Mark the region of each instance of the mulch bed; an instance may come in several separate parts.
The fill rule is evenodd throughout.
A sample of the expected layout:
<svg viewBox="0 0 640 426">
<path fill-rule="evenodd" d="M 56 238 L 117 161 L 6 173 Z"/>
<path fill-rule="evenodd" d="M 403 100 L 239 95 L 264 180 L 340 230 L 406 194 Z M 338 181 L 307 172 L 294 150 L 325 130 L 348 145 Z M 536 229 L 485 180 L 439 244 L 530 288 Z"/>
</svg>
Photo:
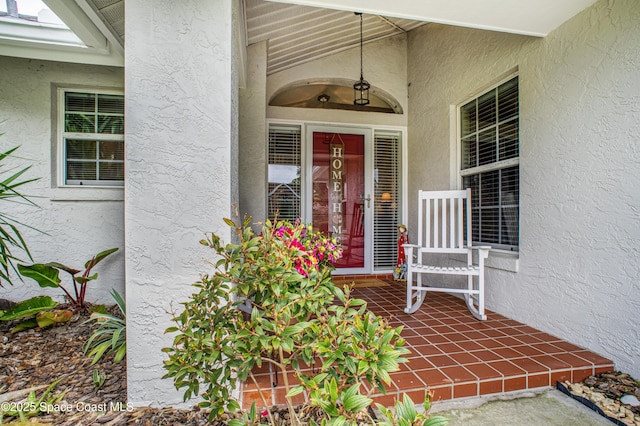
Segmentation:
<svg viewBox="0 0 640 426">
<path fill-rule="evenodd" d="M 44 414 L 36 418 L 39 422 L 57 425 L 85 425 L 94 424 L 117 425 L 131 424 L 150 425 L 172 425 L 176 424 L 201 425 L 208 424 L 206 412 L 193 410 L 138 408 L 127 411 L 126 362 L 114 363 L 111 357 L 105 356 L 96 365 L 91 366 L 91 360 L 83 354 L 82 345 L 89 337 L 96 325 L 85 322 L 89 315 L 76 313 L 69 323 L 41 330 L 34 329 L 14 334 L 9 333 L 15 323 L 0 321 L 0 402 L 3 394 L 45 385 L 35 393 L 40 396 L 48 386 L 58 379 L 62 379 L 55 389 L 53 393 L 65 393 L 63 400 L 59 403 L 61 407 L 71 407 L 65 412 Z M 106 375 L 105 383 L 99 388 L 94 384 L 93 374 L 94 369 Z M 27 395 L 12 400 L 21 402 Z"/>
</svg>

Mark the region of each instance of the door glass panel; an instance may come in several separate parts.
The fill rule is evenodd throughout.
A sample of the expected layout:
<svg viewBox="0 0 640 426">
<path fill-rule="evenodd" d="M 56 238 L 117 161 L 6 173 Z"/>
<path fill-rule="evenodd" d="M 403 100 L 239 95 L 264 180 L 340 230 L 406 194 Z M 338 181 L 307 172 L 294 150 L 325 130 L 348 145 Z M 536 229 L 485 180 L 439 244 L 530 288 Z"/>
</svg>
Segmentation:
<svg viewBox="0 0 640 426">
<path fill-rule="evenodd" d="M 366 206 L 364 172 L 365 168 L 364 153 L 364 135 L 317 132 L 313 132 L 313 181 L 312 222 L 314 230 L 321 231 L 335 238 L 343 248 L 343 257 L 335 266 L 339 268 L 365 268 L 365 211 Z"/>
</svg>

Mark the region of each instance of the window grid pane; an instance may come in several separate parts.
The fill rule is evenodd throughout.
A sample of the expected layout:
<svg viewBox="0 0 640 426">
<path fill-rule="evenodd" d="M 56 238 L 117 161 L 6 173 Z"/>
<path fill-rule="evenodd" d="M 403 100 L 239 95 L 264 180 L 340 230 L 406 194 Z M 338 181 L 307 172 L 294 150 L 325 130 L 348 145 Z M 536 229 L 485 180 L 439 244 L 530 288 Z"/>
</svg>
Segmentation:
<svg viewBox="0 0 640 426">
<path fill-rule="evenodd" d="M 505 160 L 519 157 L 519 115 L 518 78 L 515 77 L 466 104 L 460 108 L 461 148 L 461 170 L 472 169 L 476 167 L 490 165 Z M 472 189 L 472 237 L 475 242 L 486 243 L 498 248 L 517 250 L 519 243 L 519 166 L 510 166 L 488 171 L 480 170 L 476 173 L 468 174 L 463 177 L 463 187 Z M 472 121 L 476 126 L 475 130 L 471 127 Z M 473 117 L 477 117 L 474 123 Z"/>
<path fill-rule="evenodd" d="M 462 170 L 478 166 L 477 165 L 477 151 L 476 136 L 472 135 L 462 139 Z"/>
<path fill-rule="evenodd" d="M 70 180 L 88 181 L 92 181 L 96 179 L 96 162 L 85 162 L 67 161 L 67 179 Z"/>
<path fill-rule="evenodd" d="M 103 134 L 124 134 L 124 116 L 116 116 L 98 115 L 98 123 L 97 132 Z"/>
<path fill-rule="evenodd" d="M 96 123 L 96 119 L 95 115 L 91 114 L 71 113 L 65 113 L 65 132 L 82 133 L 95 133 Z"/>
<path fill-rule="evenodd" d="M 496 145 L 496 128 L 495 127 L 483 131 L 479 133 L 478 138 L 478 166 L 482 165 L 489 164 L 493 163 L 497 161 Z"/>
<path fill-rule="evenodd" d="M 83 159 L 88 160 L 95 159 L 96 153 L 97 141 L 85 140 L 66 140 L 66 145 L 67 159 L 72 160 Z"/>
<path fill-rule="evenodd" d="M 462 137 L 466 136 L 477 131 L 477 121 L 476 117 L 477 113 L 477 101 L 475 100 L 470 102 L 461 108 L 461 129 Z"/>
<path fill-rule="evenodd" d="M 518 121 L 512 119 L 499 125 L 499 146 L 498 155 L 500 160 L 504 160 L 519 157 L 519 128 Z"/>
<path fill-rule="evenodd" d="M 123 180 L 124 176 L 124 163 L 120 162 L 108 162 L 100 161 L 98 163 L 99 171 L 98 176 L 99 180 L 116 181 Z"/>
</svg>

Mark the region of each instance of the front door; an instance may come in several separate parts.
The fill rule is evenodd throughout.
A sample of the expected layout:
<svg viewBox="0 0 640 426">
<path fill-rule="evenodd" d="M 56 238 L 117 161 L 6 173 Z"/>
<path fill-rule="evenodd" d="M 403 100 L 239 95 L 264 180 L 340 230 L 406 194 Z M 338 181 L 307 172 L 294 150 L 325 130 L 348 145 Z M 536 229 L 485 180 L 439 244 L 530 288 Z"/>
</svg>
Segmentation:
<svg viewBox="0 0 640 426">
<path fill-rule="evenodd" d="M 311 179 L 306 180 L 312 185 L 306 193 L 310 194 L 306 209 L 314 230 L 323 232 L 335 238 L 343 249 L 343 256 L 336 265 L 338 274 L 369 273 L 372 267 L 372 192 L 371 131 L 346 128 L 332 128 L 320 126 L 309 126 L 306 140 L 310 142 L 311 160 Z"/>
</svg>

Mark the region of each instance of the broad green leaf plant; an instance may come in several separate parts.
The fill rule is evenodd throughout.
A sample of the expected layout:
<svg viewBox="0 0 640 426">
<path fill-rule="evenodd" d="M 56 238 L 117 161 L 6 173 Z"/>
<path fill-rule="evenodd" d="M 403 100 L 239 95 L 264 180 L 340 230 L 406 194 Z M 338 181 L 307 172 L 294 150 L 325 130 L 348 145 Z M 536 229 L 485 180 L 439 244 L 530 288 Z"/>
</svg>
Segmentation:
<svg viewBox="0 0 640 426">
<path fill-rule="evenodd" d="M 99 253 L 86 262 L 84 266 L 85 270 L 75 269 L 56 262 L 52 262 L 44 264 L 18 265 L 18 270 L 22 276 L 35 280 L 42 288 L 47 287 L 58 288 L 62 289 L 69 301 L 78 308 L 85 308 L 85 301 L 87 286 L 89 282 L 98 279 L 98 273 L 91 274 L 94 267 L 108 256 L 118 251 L 118 248 L 112 248 Z M 73 286 L 73 294 L 61 285 L 60 271 L 66 272 L 70 275 Z"/>
<path fill-rule="evenodd" d="M 325 415 L 322 424 L 355 424 L 364 417 L 373 424 L 367 410 L 372 402 L 370 395 L 390 384 L 390 372 L 397 371 L 408 352 L 400 335 L 401 328 L 393 328 L 383 319 L 369 312 L 364 301 L 351 298 L 349 287 L 337 288 L 331 280 L 332 263 L 340 256 L 340 249 L 334 241 L 298 222 L 265 222 L 260 235 L 253 232 L 250 218 L 238 225 L 228 218 L 224 220 L 238 235 L 238 244 L 225 244 L 213 233 L 200 243 L 213 249 L 217 256 L 214 272 L 203 276 L 195 285 L 196 291 L 180 313 L 174 313 L 175 326 L 166 331 L 175 334 L 172 346 L 163 350 L 168 354 L 165 378 L 172 378 L 176 389 L 184 389 L 184 401 L 199 395 L 203 400 L 199 406 L 211 409 L 211 417 L 239 409 L 239 403 L 231 396 L 241 380 L 259 385 L 253 374 L 253 369 L 267 363 L 277 372 L 287 393 L 286 398 L 292 425 L 299 424 L 294 405 L 294 399 L 321 408 Z M 256 407 L 241 419 L 234 420 L 234 424 L 256 424 Z M 275 424 L 263 389 L 258 388 L 263 402 L 265 417 Z M 302 369 L 303 365 L 314 366 L 313 373 Z"/>
<path fill-rule="evenodd" d="M 13 333 L 37 327 L 44 328 L 57 324 L 70 321 L 73 312 L 66 310 L 54 310 L 57 304 L 50 296 L 37 296 L 18 303 L 6 311 L 0 311 L 0 321 L 12 321 L 19 320 L 21 321 L 10 330 Z"/>
</svg>

